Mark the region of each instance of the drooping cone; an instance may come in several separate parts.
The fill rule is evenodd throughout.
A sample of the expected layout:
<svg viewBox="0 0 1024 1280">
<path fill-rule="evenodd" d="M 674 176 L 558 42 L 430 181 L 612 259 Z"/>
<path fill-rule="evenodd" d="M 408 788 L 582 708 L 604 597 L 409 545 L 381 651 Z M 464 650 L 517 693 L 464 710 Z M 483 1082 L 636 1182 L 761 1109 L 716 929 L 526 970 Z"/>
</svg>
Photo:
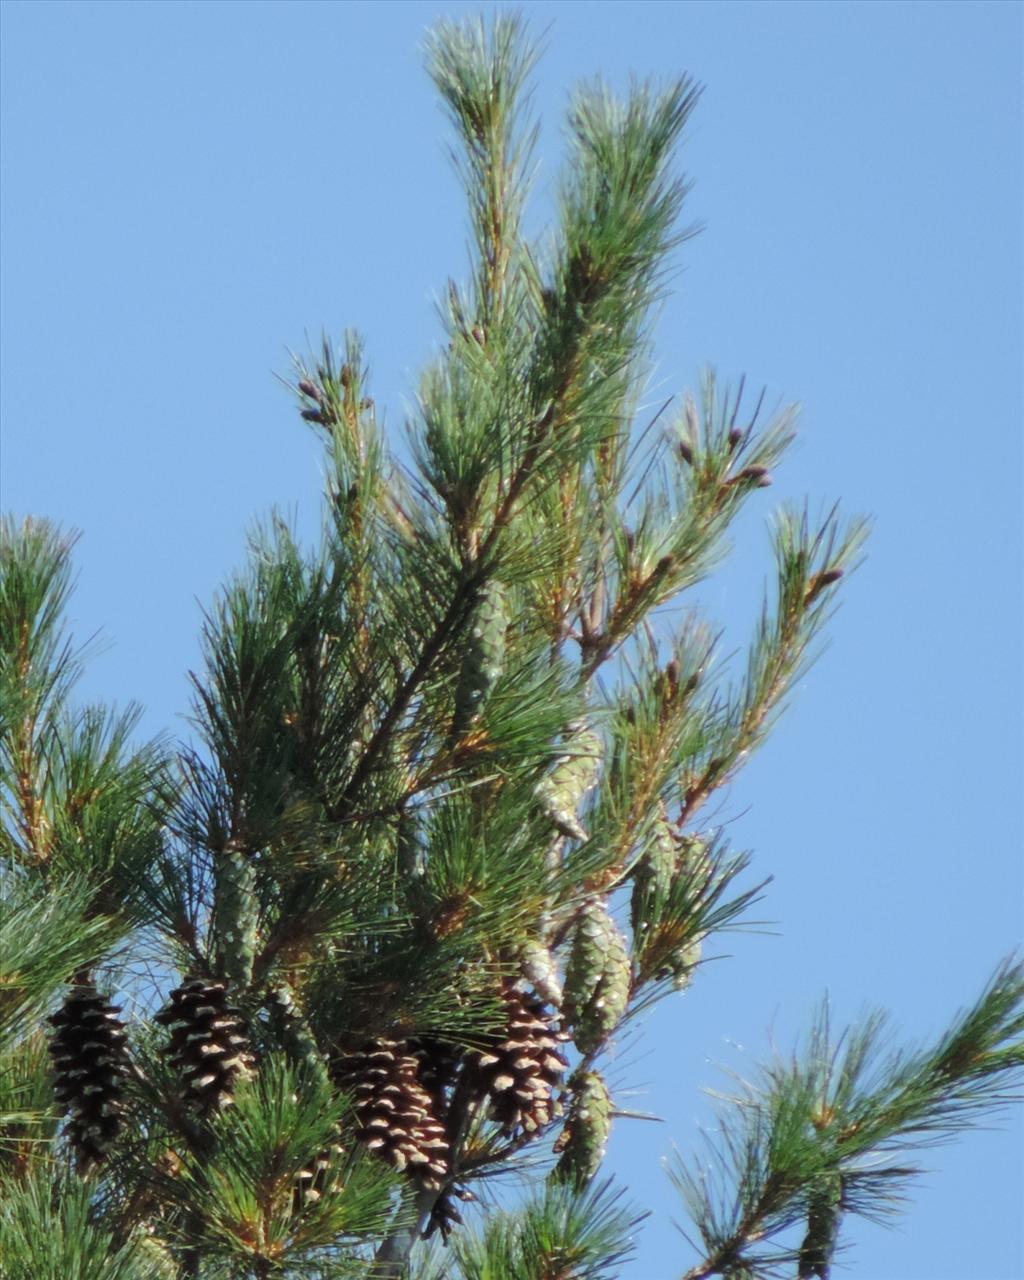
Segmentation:
<svg viewBox="0 0 1024 1280">
<path fill-rule="evenodd" d="M 573 1039 L 583 1054 L 596 1050 L 615 1029 L 627 1008 L 631 983 L 630 962 L 625 940 L 603 901 L 595 898 L 583 908 L 575 932 L 565 977 L 565 1006 L 567 1018 L 573 1027 Z"/>
<path fill-rule="evenodd" d="M 637 863 L 632 872 L 633 889 L 630 906 L 630 923 L 634 936 L 641 935 L 649 926 L 652 915 L 666 898 L 670 890 L 676 869 L 678 854 L 678 842 L 666 817 L 663 813 L 656 821 L 653 837 L 643 855 Z"/>
<path fill-rule="evenodd" d="M 549 947 L 544 943 L 536 939 L 531 939 L 524 943 L 520 953 L 521 972 L 524 978 L 544 1001 L 556 1008 L 560 1008 L 563 1000 L 562 988 L 554 958 Z"/>
<path fill-rule="evenodd" d="M 418 1081 L 430 1095 L 433 1101 L 435 1115 L 441 1120 L 447 1112 L 450 1089 L 454 1083 L 461 1060 L 461 1052 L 457 1046 L 436 1036 L 426 1035 L 416 1037 L 408 1042 L 409 1051 L 417 1059 Z"/>
<path fill-rule="evenodd" d="M 405 1042 L 379 1038 L 366 1041 L 341 1053 L 334 1061 L 332 1070 L 337 1086 L 353 1095 L 358 1138 L 394 1169 L 416 1175 L 425 1189 L 440 1189 L 448 1172 L 449 1145 L 444 1128 L 436 1113 L 434 1100 L 418 1078 L 419 1064 Z"/>
<path fill-rule="evenodd" d="M 561 836 L 584 841 L 588 833 L 579 820 L 579 809 L 586 796 L 596 784 L 603 754 L 603 741 L 587 724 L 577 724 L 567 737 L 562 755 L 550 773 L 542 779 L 536 788 L 542 811 Z"/>
<path fill-rule="evenodd" d="M 843 1188 L 841 1175 L 835 1175 L 811 1198 L 808 1212 L 806 1233 L 801 1245 L 798 1261 L 798 1280 L 807 1280 L 815 1276 L 822 1280 L 829 1280 L 832 1261 L 838 1239 L 842 1210 Z"/>
<path fill-rule="evenodd" d="M 269 989 L 266 996 L 266 1007 L 274 1018 L 282 1046 L 289 1055 L 315 1078 L 327 1083 L 329 1079 L 326 1058 L 321 1052 L 311 1028 L 298 1003 L 291 986 L 282 980 Z"/>
<path fill-rule="evenodd" d="M 55 1073 L 54 1097 L 69 1117 L 68 1138 L 75 1153 L 79 1171 L 86 1174 L 103 1162 L 121 1129 L 123 1116 L 123 1081 L 127 1074 L 129 1061 L 123 1023 L 117 1017 L 118 1010 L 89 983 L 77 987 L 70 993 L 61 1009 L 48 1019 L 55 1029 L 49 1045 Z"/>
<path fill-rule="evenodd" d="M 556 1026 L 545 1002 L 532 992 L 522 990 L 506 979 L 502 992 L 507 1014 L 504 1038 L 485 1050 L 475 1052 L 470 1059 L 470 1069 L 474 1072 L 478 1091 L 490 1097 L 490 1118 L 499 1123 L 505 1135 L 512 1137 L 535 1135 L 561 1113 L 561 1106 L 554 1094 L 568 1064 L 559 1047 L 568 1038 Z"/>
<path fill-rule="evenodd" d="M 698 936 L 677 949 L 671 955 L 667 966 L 656 975 L 660 978 L 671 977 L 673 989 L 678 992 L 686 991 L 691 984 L 702 955 L 702 937 Z"/>
<path fill-rule="evenodd" d="M 506 630 L 508 623 L 504 592 L 500 582 L 492 581 L 487 586 L 474 611 L 455 696 L 455 710 L 452 729 L 453 736 L 458 736 L 465 732 L 479 713 L 491 690 L 501 675 L 504 663 Z"/>
<path fill-rule="evenodd" d="M 174 1066 L 183 1078 L 187 1099 L 204 1115 L 230 1105 L 236 1082 L 249 1073 L 253 1060 L 248 1048 L 248 1039 L 238 1011 L 228 1004 L 225 985 L 220 982 L 198 978 L 189 980 L 172 992 L 167 1005 L 154 1019 L 172 1029 L 167 1051 Z"/>
<path fill-rule="evenodd" d="M 565 1125 L 554 1146 L 554 1151 L 562 1154 L 552 1174 L 553 1180 L 581 1187 L 591 1180 L 598 1170 L 604 1156 L 611 1125 L 611 1099 L 601 1074 L 589 1070 L 573 1081 L 573 1093 Z"/>
</svg>

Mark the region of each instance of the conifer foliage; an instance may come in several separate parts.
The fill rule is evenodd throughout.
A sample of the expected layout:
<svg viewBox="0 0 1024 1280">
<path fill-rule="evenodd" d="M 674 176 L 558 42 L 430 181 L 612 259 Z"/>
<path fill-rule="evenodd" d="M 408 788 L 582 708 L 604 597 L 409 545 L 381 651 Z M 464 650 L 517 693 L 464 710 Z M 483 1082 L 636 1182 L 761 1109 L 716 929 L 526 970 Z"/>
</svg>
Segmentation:
<svg viewBox="0 0 1024 1280">
<path fill-rule="evenodd" d="M 775 573 L 741 674 L 731 673 L 711 623 L 663 610 L 714 568 L 730 523 L 747 504 L 760 504 L 793 436 L 793 411 L 771 415 L 709 374 L 661 416 L 640 413 L 652 309 L 664 287 L 687 190 L 675 157 L 700 91 L 688 78 L 615 97 L 600 81 L 577 92 L 568 115 L 569 148 L 551 235 L 531 243 L 522 222 L 536 136 L 526 94 L 535 54 L 517 17 L 436 27 L 427 64 L 451 124 L 473 232 L 469 276 L 446 287 L 441 351 L 421 376 L 403 465 L 379 427 L 361 342 L 352 334 L 295 363 L 296 412 L 322 442 L 328 480 L 321 541 L 303 548 L 277 515 L 253 532 L 250 558 L 205 612 L 190 742 L 137 742 L 137 716 L 75 703 L 81 659 L 64 628 L 73 542 L 44 519 L 4 522 L 0 594 L 3 971 L 0 975 L 0 1212 L 5 1276 L 126 1280 L 249 1277 L 611 1278 L 628 1259 L 641 1217 L 599 1171 L 621 1113 L 607 1059 L 644 1008 L 701 982 L 703 961 L 764 890 L 712 821 L 708 804 L 767 735 L 861 551 L 864 522 L 788 508 L 774 515 Z M 914 1168 L 902 1149 L 948 1135 L 1004 1101 L 1023 1056 L 1024 970 L 1010 960 L 931 1050 L 884 1056 L 878 1018 L 837 1038 L 820 1017 L 806 1045 L 726 1105 L 721 1146 L 673 1168 L 697 1244 L 687 1280 L 716 1275 L 827 1277 L 849 1214 L 885 1214 Z M 499 1210 L 503 1187 L 533 1186 Z"/>
</svg>

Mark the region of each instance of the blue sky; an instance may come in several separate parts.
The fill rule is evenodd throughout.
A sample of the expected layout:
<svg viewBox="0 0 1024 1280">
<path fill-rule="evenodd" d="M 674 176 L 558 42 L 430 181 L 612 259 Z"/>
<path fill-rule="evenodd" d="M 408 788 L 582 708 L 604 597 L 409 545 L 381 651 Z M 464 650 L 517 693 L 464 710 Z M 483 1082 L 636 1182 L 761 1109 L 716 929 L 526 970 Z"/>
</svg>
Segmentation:
<svg viewBox="0 0 1024 1280">
<path fill-rule="evenodd" d="M 799 686 L 786 720 L 734 787 L 723 811 L 736 845 L 755 849 L 755 872 L 776 877 L 762 910 L 775 932 L 738 935 L 688 994 L 663 1005 L 621 1049 L 609 1073 L 631 1105 L 663 1115 L 665 1124 L 618 1123 L 609 1163 L 653 1216 L 624 1280 L 670 1280 L 694 1260 L 670 1221 L 678 1206 L 656 1162 L 674 1144 L 686 1153 L 710 1110 L 701 1089 L 792 1036 L 826 987 L 839 1023 L 880 1002 L 910 1041 L 933 1035 L 1020 939 L 1022 919 L 1022 222 L 1021 6 L 973 3 L 526 3 L 522 8 L 548 40 L 534 100 L 545 121 L 536 202 L 542 217 L 559 156 L 559 118 L 570 84 L 599 70 L 623 86 L 630 71 L 661 76 L 688 70 L 707 86 L 682 157 L 696 183 L 687 212 L 707 229 L 679 251 L 675 289 L 660 318 L 650 403 L 693 384 L 704 362 L 804 404 L 799 447 L 736 535 L 736 564 L 701 588 L 700 600 L 738 645 L 754 616 L 768 558 L 765 521 L 776 500 L 806 493 L 873 516 L 870 557 L 848 589 L 827 654 Z M 147 730 L 181 729 L 200 606 L 241 555 L 250 518 L 277 503 L 313 530 L 320 477 L 316 451 L 273 373 L 288 371 L 286 350 L 353 324 L 365 334 L 377 398 L 397 431 L 418 369 L 438 341 L 432 299 L 465 265 L 465 227 L 440 115 L 420 66 L 421 33 L 434 17 L 474 7 L 428 3 L 26 3 L 3 3 L 3 505 L 81 529 L 75 629 L 110 639 L 89 670 L 86 696 L 145 703 Z M 851 1223 L 846 1274 L 866 1280 L 1007 1280 L 1024 1275 L 1020 1118 L 924 1156 L 929 1170 L 897 1232 Z"/>
</svg>

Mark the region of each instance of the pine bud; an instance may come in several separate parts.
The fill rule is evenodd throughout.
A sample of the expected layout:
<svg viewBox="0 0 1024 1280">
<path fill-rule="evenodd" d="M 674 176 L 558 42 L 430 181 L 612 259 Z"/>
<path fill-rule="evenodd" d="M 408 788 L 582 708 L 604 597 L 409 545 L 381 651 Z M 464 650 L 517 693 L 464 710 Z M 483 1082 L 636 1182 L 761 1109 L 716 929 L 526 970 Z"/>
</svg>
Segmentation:
<svg viewBox="0 0 1024 1280">
<path fill-rule="evenodd" d="M 312 423 L 323 424 L 325 420 L 323 415 L 319 409 L 308 408 L 301 411 L 300 415 L 304 420 Z"/>
<path fill-rule="evenodd" d="M 319 402 L 321 399 L 321 394 L 317 386 L 305 378 L 298 382 L 297 387 L 298 391 L 304 396 Z"/>
<path fill-rule="evenodd" d="M 745 433 L 742 429 L 735 427 L 728 432 L 727 442 L 728 448 L 730 452 L 734 452 L 742 441 Z"/>
<path fill-rule="evenodd" d="M 829 586 L 840 580 L 843 575 L 843 571 L 840 567 L 830 570 L 826 570 L 814 576 L 810 581 L 804 597 L 804 607 L 808 606 Z"/>
<path fill-rule="evenodd" d="M 677 446 L 679 455 L 688 466 L 692 466 L 694 461 L 694 452 L 692 447 L 686 440 L 679 440 Z"/>
</svg>

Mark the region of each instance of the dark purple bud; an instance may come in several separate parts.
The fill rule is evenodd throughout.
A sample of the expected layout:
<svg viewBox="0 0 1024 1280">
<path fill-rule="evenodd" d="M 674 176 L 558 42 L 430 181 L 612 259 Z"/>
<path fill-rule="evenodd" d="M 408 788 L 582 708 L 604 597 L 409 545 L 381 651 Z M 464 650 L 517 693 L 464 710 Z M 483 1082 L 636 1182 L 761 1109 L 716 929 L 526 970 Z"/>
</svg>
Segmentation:
<svg viewBox="0 0 1024 1280">
<path fill-rule="evenodd" d="M 305 397 L 319 401 L 321 398 L 321 394 L 318 388 L 310 381 L 303 379 L 298 382 L 297 387 L 300 393 Z"/>
<path fill-rule="evenodd" d="M 822 591 L 839 580 L 843 575 L 843 571 L 840 567 L 830 570 L 822 571 L 811 579 L 804 597 L 804 604 L 806 608 L 819 596 Z"/>
<path fill-rule="evenodd" d="M 677 659 L 672 659 L 666 666 L 665 674 L 671 688 L 674 690 L 678 687 L 680 678 L 680 665 Z"/>
<path fill-rule="evenodd" d="M 323 424 L 324 420 L 322 413 L 317 409 L 306 409 L 301 411 L 301 417 L 308 422 Z"/>
<path fill-rule="evenodd" d="M 728 434 L 727 440 L 729 451 L 733 452 L 743 440 L 744 436 L 744 432 L 739 428 L 733 428 Z"/>
<path fill-rule="evenodd" d="M 694 459 L 694 455 L 692 447 L 687 441 L 680 440 L 677 447 L 680 456 L 687 465 L 692 466 Z"/>
<path fill-rule="evenodd" d="M 764 466 L 755 465 L 746 467 L 739 475 L 737 479 L 745 479 L 761 481 L 769 476 L 768 468 Z"/>
<path fill-rule="evenodd" d="M 659 559 L 655 567 L 655 573 L 660 575 L 666 573 L 671 569 L 675 562 L 675 557 L 671 554 L 666 554 Z"/>
</svg>

